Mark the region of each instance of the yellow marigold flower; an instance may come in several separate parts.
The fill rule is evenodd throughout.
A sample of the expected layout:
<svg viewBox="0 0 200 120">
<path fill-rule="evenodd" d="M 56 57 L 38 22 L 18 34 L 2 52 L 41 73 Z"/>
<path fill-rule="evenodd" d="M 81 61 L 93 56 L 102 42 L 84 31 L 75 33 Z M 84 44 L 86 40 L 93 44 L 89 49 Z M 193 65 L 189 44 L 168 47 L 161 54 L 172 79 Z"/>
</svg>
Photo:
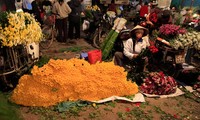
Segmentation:
<svg viewBox="0 0 200 120">
<path fill-rule="evenodd" d="M 127 71 L 126 73 L 122 67 L 115 66 L 113 62 L 106 62 L 98 63 L 94 65 L 90 65 L 87 61 L 73 58 L 69 60 L 55 60 L 51 59 L 47 64 L 40 68 L 35 65 L 31 71 L 32 75 L 25 75 L 20 78 L 19 83 L 12 94 L 11 98 L 15 103 L 27 106 L 51 106 L 63 101 L 70 100 L 74 101 L 77 100 L 84 100 L 93 101 L 98 100 L 109 97 L 115 95 L 119 96 L 132 95 L 138 92 L 138 86 L 134 83 L 126 80 Z"/>
</svg>

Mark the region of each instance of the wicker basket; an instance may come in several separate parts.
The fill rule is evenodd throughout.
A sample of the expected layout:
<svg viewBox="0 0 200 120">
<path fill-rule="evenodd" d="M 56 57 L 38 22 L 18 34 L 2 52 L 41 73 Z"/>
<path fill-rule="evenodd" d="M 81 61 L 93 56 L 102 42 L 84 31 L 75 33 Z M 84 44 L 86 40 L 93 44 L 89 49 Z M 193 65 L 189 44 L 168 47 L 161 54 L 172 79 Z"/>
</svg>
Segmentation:
<svg viewBox="0 0 200 120">
<path fill-rule="evenodd" d="M 28 54 L 27 51 L 26 47 L 25 47 L 21 45 L 17 45 L 19 46 L 9 47 L 1 47 L 0 50 L 0 79 L 2 83 L 7 85 L 11 83 L 9 82 L 12 81 L 7 79 L 14 74 L 19 76 L 23 74 L 22 73 L 26 72 L 33 64 L 34 62 L 31 57 L 32 56 Z"/>
<path fill-rule="evenodd" d="M 186 51 L 183 49 L 179 49 L 177 50 L 168 45 L 167 45 L 160 41 L 156 41 L 156 46 L 159 50 L 163 52 L 164 56 L 163 54 L 163 61 L 165 62 L 167 61 L 167 57 L 170 56 L 171 56 L 174 63 L 177 64 L 184 63 L 185 61 L 185 55 Z"/>
</svg>

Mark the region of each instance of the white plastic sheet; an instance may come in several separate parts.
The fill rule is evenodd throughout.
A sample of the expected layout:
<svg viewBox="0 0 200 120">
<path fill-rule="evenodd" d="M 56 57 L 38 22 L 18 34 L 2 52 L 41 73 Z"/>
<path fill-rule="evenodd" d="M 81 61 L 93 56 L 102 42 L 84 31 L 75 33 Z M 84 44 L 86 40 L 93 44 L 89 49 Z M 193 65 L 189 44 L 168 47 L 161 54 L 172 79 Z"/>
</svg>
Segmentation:
<svg viewBox="0 0 200 120">
<path fill-rule="evenodd" d="M 112 96 L 108 98 L 103 99 L 98 101 L 93 101 L 91 102 L 98 103 L 104 103 L 110 101 L 118 100 L 122 100 L 134 103 L 141 102 L 145 102 L 145 99 L 143 95 L 144 94 L 138 93 L 136 94 L 135 94 L 134 98 L 132 100 L 125 97 L 113 96 Z"/>
</svg>

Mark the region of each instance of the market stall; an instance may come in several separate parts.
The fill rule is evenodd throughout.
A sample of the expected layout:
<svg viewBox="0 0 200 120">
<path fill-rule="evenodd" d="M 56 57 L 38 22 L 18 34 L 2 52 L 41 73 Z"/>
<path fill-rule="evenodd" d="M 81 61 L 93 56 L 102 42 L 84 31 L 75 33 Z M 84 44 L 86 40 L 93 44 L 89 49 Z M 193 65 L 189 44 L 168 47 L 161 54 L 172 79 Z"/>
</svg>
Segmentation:
<svg viewBox="0 0 200 120">
<path fill-rule="evenodd" d="M 25 72 L 33 65 L 34 61 L 38 59 L 39 57 L 39 48 L 38 44 L 42 37 L 42 34 L 41 29 L 39 24 L 31 14 L 22 12 L 16 12 L 18 13 L 12 12 L 1 12 L 0 15 L 1 16 L 0 23 L 0 32 L 1 30 L 0 37 L 0 56 L 1 60 L 0 65 L 0 74 L 1 82 L 7 86 L 12 86 L 12 80 L 7 78 L 9 78 L 9 76 L 21 75 Z"/>
</svg>

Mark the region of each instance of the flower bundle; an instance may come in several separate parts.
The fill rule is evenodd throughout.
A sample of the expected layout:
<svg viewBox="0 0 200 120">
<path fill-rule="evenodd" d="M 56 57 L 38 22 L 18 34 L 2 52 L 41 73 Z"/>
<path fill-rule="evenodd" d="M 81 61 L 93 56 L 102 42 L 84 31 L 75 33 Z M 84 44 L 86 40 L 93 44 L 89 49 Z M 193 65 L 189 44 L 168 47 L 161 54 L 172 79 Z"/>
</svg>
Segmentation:
<svg viewBox="0 0 200 120">
<path fill-rule="evenodd" d="M 144 49 L 142 49 L 142 50 L 138 57 L 136 58 L 138 58 L 149 57 L 147 58 L 151 57 L 151 55 L 158 52 L 159 51 L 157 47 L 154 45 L 150 45 L 148 48 Z"/>
<path fill-rule="evenodd" d="M 151 53 L 157 53 L 158 52 L 158 48 L 156 46 L 152 45 L 148 47 Z"/>
<path fill-rule="evenodd" d="M 80 100 L 94 101 L 113 96 L 113 95 L 122 96 L 132 95 L 138 93 L 138 86 L 131 81 L 127 81 L 127 72 L 124 71 L 124 68 L 117 66 L 115 66 L 113 62 L 104 62 L 90 65 L 87 61 L 73 58 L 69 60 L 50 60 L 47 64 L 40 68 L 36 66 L 33 67 L 32 72 L 31 70 L 32 75 L 25 75 L 20 78 L 19 83 L 15 89 L 11 97 L 13 102 L 23 105 L 28 106 L 48 106 L 55 105 L 59 102 L 61 102 L 69 100 L 73 101 Z"/>
<path fill-rule="evenodd" d="M 150 73 L 148 77 L 145 80 L 144 78 L 144 83 L 140 86 L 140 90 L 144 93 L 150 94 L 161 95 L 167 95 L 172 94 L 176 92 L 177 84 L 173 77 L 169 76 L 164 76 L 166 75 L 162 73 L 164 72 L 153 72 L 151 73 Z"/>
<path fill-rule="evenodd" d="M 159 33 L 161 36 L 163 38 L 167 40 L 177 37 L 179 34 L 185 34 L 187 32 L 186 29 L 182 28 L 179 26 L 172 24 L 166 24 L 162 25 L 159 29 Z"/>
<path fill-rule="evenodd" d="M 86 10 L 96 11 L 100 11 L 100 8 L 96 5 L 92 6 L 86 6 Z"/>
<path fill-rule="evenodd" d="M 170 45 L 175 49 L 178 50 L 179 48 L 183 49 L 187 47 L 193 48 L 197 50 L 200 50 L 200 33 L 195 31 L 191 31 L 189 32 L 188 32 L 184 34 L 179 34 L 178 37 L 177 37 L 174 39 L 170 41 Z"/>
<path fill-rule="evenodd" d="M 6 46 L 10 47 L 24 44 L 24 45 L 35 42 L 40 42 L 40 41 L 42 38 L 43 37 L 41 27 L 40 29 L 40 24 L 35 20 L 34 16 L 28 13 L 22 12 L 15 12 L 17 13 L 9 12 L 3 12 L 1 13 L 0 14 L 1 17 L 0 22 L 0 43 L 2 46 Z"/>
<path fill-rule="evenodd" d="M 154 23 L 156 23 L 158 19 L 157 13 L 156 12 L 152 12 L 149 17 L 149 20 Z"/>
<path fill-rule="evenodd" d="M 86 6 L 85 13 L 85 17 L 91 19 L 93 19 L 95 13 L 99 13 L 100 12 L 100 8 L 96 5 L 92 6 Z"/>
</svg>

